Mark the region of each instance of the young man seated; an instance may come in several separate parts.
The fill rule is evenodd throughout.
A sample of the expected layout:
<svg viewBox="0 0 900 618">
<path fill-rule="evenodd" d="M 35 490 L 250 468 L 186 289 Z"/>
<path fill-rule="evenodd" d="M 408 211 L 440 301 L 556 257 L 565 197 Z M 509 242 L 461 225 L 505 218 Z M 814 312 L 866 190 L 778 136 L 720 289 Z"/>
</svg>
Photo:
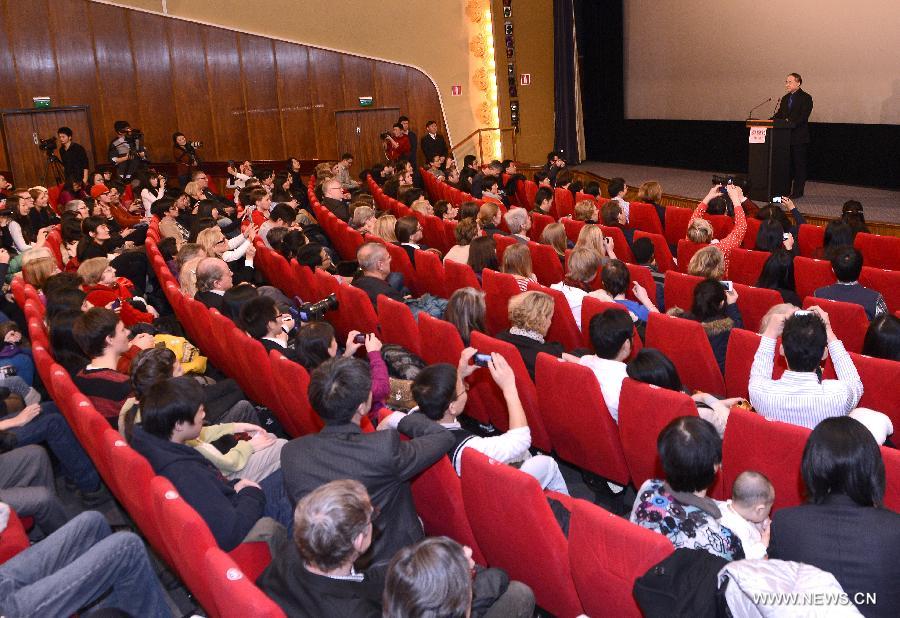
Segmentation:
<svg viewBox="0 0 900 618">
<path fill-rule="evenodd" d="M 294 504 L 318 487 L 333 480 L 350 478 L 360 481 L 367 489 L 374 503 L 382 512 L 376 526 L 380 532 L 374 539 L 372 563 L 389 560 L 397 550 L 422 538 L 424 534 L 413 504 L 409 480 L 436 461 L 453 447 L 454 439 L 451 433 L 422 415 L 409 415 L 396 426 L 398 430 L 413 439 L 401 442 L 398 432 L 385 426 L 385 430 L 364 434 L 360 428 L 361 418 L 370 411 L 372 399 L 372 380 L 368 365 L 360 359 L 342 357 L 325 361 L 311 373 L 308 394 L 311 405 L 326 424 L 321 432 L 293 439 L 282 449 L 282 469 L 288 493 Z"/>
<path fill-rule="evenodd" d="M 284 492 L 283 477 L 277 470 L 265 478 L 261 484 L 245 479 L 226 481 L 214 464 L 185 442 L 199 438 L 205 416 L 202 387 L 191 377 L 176 377 L 152 385 L 145 394 L 141 405 L 141 425 L 131 428 L 131 446 L 147 459 L 156 473 L 169 479 L 187 503 L 193 507 L 209 527 L 219 546 L 225 551 L 230 551 L 245 541 L 266 540 L 276 534 L 277 522 L 289 528 L 291 524 L 291 509 Z"/>
<path fill-rule="evenodd" d="M 517 464 L 520 469 L 538 480 L 542 487 L 568 495 L 567 486 L 555 460 L 545 455 L 532 456 L 529 451 L 531 444 L 531 433 L 525 413 L 518 395 L 513 370 L 502 355 L 493 353 L 486 367 L 503 394 L 509 417 L 509 429 L 505 434 L 489 437 L 480 437 L 463 428 L 457 418 L 464 412 L 467 401 L 467 386 L 464 379 L 481 368 L 470 362 L 477 351 L 473 348 L 466 348 L 462 353 L 457 367 L 444 363 L 429 366 L 422 370 L 413 382 L 412 393 L 418 407 L 411 410 L 410 414 L 418 412 L 439 423 L 453 434 L 456 445 L 448 455 L 457 473 L 461 475 L 462 453 L 466 448 L 472 448 L 502 463 Z M 406 416 L 403 412 L 395 412 L 381 421 L 393 427 Z"/>
<path fill-rule="evenodd" d="M 863 286 L 858 281 L 863 265 L 863 256 L 858 250 L 852 247 L 842 247 L 833 254 L 830 261 L 835 275 L 837 279 L 837 283 L 819 288 L 814 291 L 813 296 L 830 300 L 857 304 L 863 307 L 870 321 L 883 314 L 887 313 L 887 306 L 884 299 L 880 293 Z"/>
<path fill-rule="evenodd" d="M 90 360 L 89 364 L 75 375 L 73 381 L 80 391 L 90 399 L 96 409 L 114 425 L 122 406 L 132 392 L 129 376 L 116 370 L 120 356 L 129 350 L 128 332 L 116 313 L 109 309 L 94 306 L 76 319 L 72 329 L 74 338 L 84 353 Z"/>
<path fill-rule="evenodd" d="M 749 382 L 749 396 L 752 406 L 764 417 L 813 429 L 824 418 L 847 415 L 856 406 L 863 394 L 863 384 L 852 360 L 841 341 L 834 335 L 828 314 L 817 305 L 808 310 L 772 315 L 763 334 L 752 364 Z M 772 378 L 776 340 L 781 337 L 781 352 L 785 357 L 789 369 L 777 380 Z M 830 353 L 838 379 L 821 379 L 819 365 Z"/>
<path fill-rule="evenodd" d="M 289 359 L 294 361 L 298 359 L 296 348 L 289 340 L 289 335 L 293 330 L 295 325 L 293 316 L 287 311 L 281 311 L 273 298 L 269 296 L 259 296 L 246 302 L 241 309 L 239 322 L 241 327 L 252 337 L 260 341 L 267 351 L 276 350 Z"/>
<path fill-rule="evenodd" d="M 602 268 L 601 273 L 603 288 L 611 301 L 625 306 L 634 317 L 635 321 L 647 322 L 650 312 L 660 312 L 655 304 L 651 301 L 647 292 L 637 281 L 631 282 L 630 273 L 625 263 L 617 259 L 608 261 Z M 626 294 L 629 284 L 631 284 L 634 295 L 638 300 L 637 302 L 626 298 Z"/>
<path fill-rule="evenodd" d="M 257 233 L 267 248 L 272 248 L 272 245 L 268 238 L 269 231 L 275 228 L 288 228 L 299 229 L 299 227 L 295 222 L 297 214 L 295 210 L 285 203 L 278 203 L 273 206 L 268 214 L 268 218 L 259 228 Z"/>
</svg>

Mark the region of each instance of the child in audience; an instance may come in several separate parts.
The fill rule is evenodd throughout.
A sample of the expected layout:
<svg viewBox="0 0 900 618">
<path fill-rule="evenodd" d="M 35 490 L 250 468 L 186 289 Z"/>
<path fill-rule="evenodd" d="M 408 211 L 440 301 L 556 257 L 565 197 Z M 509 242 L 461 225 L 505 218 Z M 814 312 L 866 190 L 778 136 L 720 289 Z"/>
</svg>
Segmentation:
<svg viewBox="0 0 900 618">
<path fill-rule="evenodd" d="M 766 557 L 770 536 L 770 522 L 769 515 L 774 502 L 775 492 L 773 485 L 763 474 L 755 471 L 748 470 L 743 472 L 734 481 L 731 500 L 717 502 L 721 512 L 720 523 L 728 528 L 739 537 L 747 559 L 761 559 Z"/>
</svg>

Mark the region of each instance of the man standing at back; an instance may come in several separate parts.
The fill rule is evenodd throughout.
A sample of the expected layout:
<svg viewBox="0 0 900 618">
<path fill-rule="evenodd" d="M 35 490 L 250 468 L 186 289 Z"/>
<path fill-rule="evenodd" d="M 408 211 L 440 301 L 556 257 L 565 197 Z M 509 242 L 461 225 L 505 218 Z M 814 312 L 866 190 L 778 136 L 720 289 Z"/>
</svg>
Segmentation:
<svg viewBox="0 0 900 618">
<path fill-rule="evenodd" d="M 438 129 L 437 121 L 430 120 L 425 124 L 426 133 L 421 139 L 421 147 L 424 155 L 425 161 L 430 163 L 437 156 L 447 157 L 448 152 L 448 148 L 443 136 L 437 133 Z"/>
<path fill-rule="evenodd" d="M 451 433 L 422 415 L 410 415 L 399 423 L 397 430 L 387 429 L 373 433 L 363 433 L 359 423 L 371 406 L 371 376 L 368 366 L 359 359 L 342 357 L 326 361 L 312 373 L 308 390 L 309 401 L 326 425 L 321 432 L 292 440 L 282 451 L 282 468 L 289 497 L 294 504 L 321 485 L 339 479 L 355 479 L 365 485 L 374 505 L 382 512 L 375 523 L 376 532 L 372 550 L 372 564 L 387 561 L 400 549 L 423 538 L 424 532 L 416 514 L 409 484 L 410 479 L 446 454 L 455 444 Z M 413 438 L 408 441 L 401 441 L 399 431 Z"/>
<path fill-rule="evenodd" d="M 802 78 L 799 73 L 791 73 L 786 77 L 785 86 L 787 92 L 781 99 L 773 119 L 787 119 L 791 126 L 790 150 L 791 162 L 791 177 L 793 181 L 791 196 L 792 200 L 803 197 L 807 171 L 808 149 L 810 140 L 808 120 L 813 108 L 813 98 L 801 88 Z"/>
</svg>

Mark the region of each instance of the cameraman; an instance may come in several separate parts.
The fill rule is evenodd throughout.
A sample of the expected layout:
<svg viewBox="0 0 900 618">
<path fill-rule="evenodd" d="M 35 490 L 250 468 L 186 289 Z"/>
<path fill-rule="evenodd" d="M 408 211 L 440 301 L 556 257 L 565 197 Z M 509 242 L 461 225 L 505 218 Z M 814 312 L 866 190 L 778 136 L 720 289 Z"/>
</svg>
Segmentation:
<svg viewBox="0 0 900 618">
<path fill-rule="evenodd" d="M 180 186 L 183 187 L 190 181 L 192 172 L 199 170 L 200 160 L 196 149 L 202 147 L 202 142 L 197 141 L 189 142 L 184 134 L 180 132 L 175 132 L 172 137 L 173 141 L 173 157 L 176 163 Z"/>
<path fill-rule="evenodd" d="M 140 139 L 144 136 L 139 132 L 135 132 L 127 121 L 119 120 L 114 123 L 114 127 L 117 137 L 109 144 L 108 153 L 108 158 L 115 164 L 118 175 L 125 181 L 130 179 L 146 160 L 146 151 Z"/>
<path fill-rule="evenodd" d="M 82 185 L 86 185 L 89 173 L 89 160 L 86 151 L 82 145 L 73 142 L 73 132 L 71 128 L 64 126 L 58 129 L 57 134 L 60 144 L 59 151 L 64 169 L 64 178 L 80 179 Z"/>
</svg>

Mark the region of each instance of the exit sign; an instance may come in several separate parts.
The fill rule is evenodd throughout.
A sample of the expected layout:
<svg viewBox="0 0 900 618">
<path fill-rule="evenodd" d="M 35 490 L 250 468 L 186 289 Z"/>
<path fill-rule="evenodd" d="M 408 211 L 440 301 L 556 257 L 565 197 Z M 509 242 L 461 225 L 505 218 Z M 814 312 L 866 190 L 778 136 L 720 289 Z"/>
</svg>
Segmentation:
<svg viewBox="0 0 900 618">
<path fill-rule="evenodd" d="M 520 85 L 525 86 L 527 86 L 531 84 L 531 74 L 527 73 L 524 73 L 520 74 Z"/>
<path fill-rule="evenodd" d="M 373 97 L 369 96 L 365 97 L 359 97 L 359 103 L 361 107 L 365 107 L 372 106 L 373 104 Z"/>
</svg>

